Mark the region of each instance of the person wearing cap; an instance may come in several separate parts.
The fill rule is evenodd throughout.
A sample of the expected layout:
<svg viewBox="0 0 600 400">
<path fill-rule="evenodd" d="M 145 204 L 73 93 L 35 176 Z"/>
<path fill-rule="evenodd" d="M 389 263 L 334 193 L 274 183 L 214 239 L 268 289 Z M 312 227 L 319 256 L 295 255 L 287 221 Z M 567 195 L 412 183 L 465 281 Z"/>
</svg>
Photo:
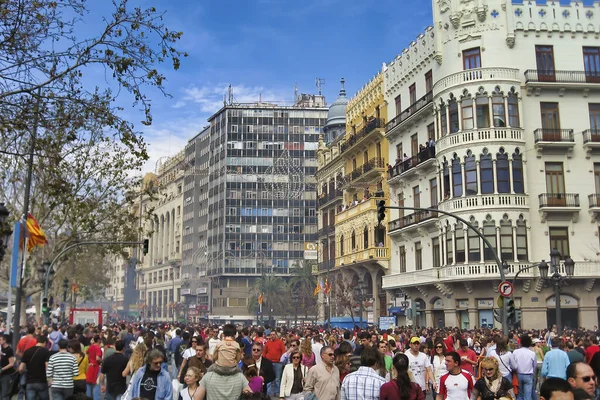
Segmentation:
<svg viewBox="0 0 600 400">
<path fill-rule="evenodd" d="M 433 374 L 430 359 L 427 355 L 419 351 L 421 343 L 419 337 L 413 336 L 409 343 L 410 349 L 405 352 L 409 360 L 409 368 L 413 376 L 413 381 L 421 386 L 422 390 L 428 394 L 430 390 L 430 385 L 434 384 Z"/>
</svg>

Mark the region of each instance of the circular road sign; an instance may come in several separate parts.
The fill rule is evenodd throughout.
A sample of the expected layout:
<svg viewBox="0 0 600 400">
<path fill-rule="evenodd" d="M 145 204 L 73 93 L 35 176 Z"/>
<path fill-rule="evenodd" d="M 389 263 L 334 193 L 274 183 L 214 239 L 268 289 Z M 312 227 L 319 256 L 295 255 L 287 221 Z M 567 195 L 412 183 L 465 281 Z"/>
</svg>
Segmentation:
<svg viewBox="0 0 600 400">
<path fill-rule="evenodd" d="M 499 284 L 498 289 L 499 294 L 504 297 L 508 297 L 512 296 L 514 289 L 513 284 L 507 281 L 504 281 Z"/>
</svg>

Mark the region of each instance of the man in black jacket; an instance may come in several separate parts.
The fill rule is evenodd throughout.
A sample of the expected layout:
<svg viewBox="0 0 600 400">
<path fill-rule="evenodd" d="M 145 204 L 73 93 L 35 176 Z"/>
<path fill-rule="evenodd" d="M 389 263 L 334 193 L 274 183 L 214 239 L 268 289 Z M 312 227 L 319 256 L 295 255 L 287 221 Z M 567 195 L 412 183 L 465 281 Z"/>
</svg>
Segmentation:
<svg viewBox="0 0 600 400">
<path fill-rule="evenodd" d="M 260 342 L 255 342 L 252 347 L 252 356 L 259 370 L 259 375 L 263 377 L 264 381 L 263 388 L 263 392 L 267 394 L 267 384 L 275 380 L 275 372 L 273 367 L 273 363 L 269 360 L 262 357 L 263 350 L 263 346 Z"/>
</svg>

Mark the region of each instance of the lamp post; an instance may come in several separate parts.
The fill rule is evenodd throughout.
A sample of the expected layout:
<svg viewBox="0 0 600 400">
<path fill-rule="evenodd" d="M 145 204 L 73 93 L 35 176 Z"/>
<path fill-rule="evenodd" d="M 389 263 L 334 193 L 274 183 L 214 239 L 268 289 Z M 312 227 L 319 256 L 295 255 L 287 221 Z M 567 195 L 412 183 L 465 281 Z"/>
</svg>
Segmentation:
<svg viewBox="0 0 600 400">
<path fill-rule="evenodd" d="M 297 327 L 298 307 L 299 298 L 298 294 L 296 290 L 293 290 L 292 293 L 291 297 L 293 306 L 294 306 L 295 311 L 294 326 Z"/>
<path fill-rule="evenodd" d="M 554 286 L 555 306 L 557 331 L 558 335 L 562 334 L 562 329 L 561 300 L 560 298 L 561 288 L 565 281 L 565 280 L 574 276 L 575 263 L 572 258 L 566 257 L 564 261 L 565 271 L 565 275 L 561 275 L 559 270 L 560 266 L 561 253 L 555 248 L 550 252 L 550 266 L 543 260 L 538 266 L 541 278 L 550 281 Z M 552 274 L 548 275 L 550 271 Z"/>
<path fill-rule="evenodd" d="M 62 323 L 66 322 L 66 309 L 67 293 L 69 286 L 69 282 L 68 278 L 65 277 L 63 281 L 62 287 L 63 289 L 63 296 L 62 315 Z"/>
<path fill-rule="evenodd" d="M 363 319 L 364 305 L 363 303 L 367 288 L 365 282 L 361 280 L 360 279 L 357 285 L 354 290 L 354 294 L 359 303 L 359 311 L 360 315 L 359 324 L 361 330 L 363 327 Z"/>
</svg>

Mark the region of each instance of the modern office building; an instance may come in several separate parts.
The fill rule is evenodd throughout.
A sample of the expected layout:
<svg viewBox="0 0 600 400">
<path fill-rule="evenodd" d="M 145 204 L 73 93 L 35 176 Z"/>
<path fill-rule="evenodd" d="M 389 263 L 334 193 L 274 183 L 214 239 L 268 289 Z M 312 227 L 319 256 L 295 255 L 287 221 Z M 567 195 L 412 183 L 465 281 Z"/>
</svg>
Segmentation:
<svg viewBox="0 0 600 400">
<path fill-rule="evenodd" d="M 592 327 L 598 324 L 600 299 L 595 281 L 600 273 L 598 214 L 600 210 L 600 125 L 600 5 L 586 6 L 581 2 L 514 3 L 499 0 L 437 1 L 433 3 L 433 26 L 420 35 L 386 67 L 384 72 L 385 98 L 392 116 L 385 129 L 393 164 L 387 177 L 396 206 L 432 208 L 456 214 L 484 235 L 506 266 L 506 275 L 510 281 L 518 274 L 513 296 L 522 328 L 545 328 L 555 323 L 556 288 L 561 290 L 562 325 Z M 494 309 L 498 307 L 500 272 L 493 253 L 475 231 L 454 218 L 434 211 L 390 211 L 389 236 L 392 242 L 391 273 L 383 278 L 383 288 L 388 291 L 390 305 L 409 304 L 399 310 L 399 324 L 411 323 L 421 326 L 456 326 L 467 328 L 494 325 Z M 551 249 L 558 249 L 561 261 L 549 268 L 555 279 L 544 279 L 537 265 L 543 260 L 549 261 Z M 575 263 L 574 276 L 566 278 L 565 258 L 571 257 Z"/>
<path fill-rule="evenodd" d="M 316 187 L 315 175 L 318 139 L 326 122 L 328 110 L 323 96 L 300 95 L 293 104 L 287 105 L 268 103 L 237 104 L 233 100 L 208 119 L 210 126 L 197 137 L 191 140 L 185 150 L 186 167 L 195 172 L 186 173 L 184 209 L 184 282 L 184 297 L 195 318 L 206 318 L 213 322 L 243 322 L 256 321 L 256 281 L 266 276 L 290 277 L 296 266 L 305 263 L 305 244 L 313 245 L 317 242 Z M 269 295 L 265 294 L 264 317 L 270 312 Z"/>
</svg>

